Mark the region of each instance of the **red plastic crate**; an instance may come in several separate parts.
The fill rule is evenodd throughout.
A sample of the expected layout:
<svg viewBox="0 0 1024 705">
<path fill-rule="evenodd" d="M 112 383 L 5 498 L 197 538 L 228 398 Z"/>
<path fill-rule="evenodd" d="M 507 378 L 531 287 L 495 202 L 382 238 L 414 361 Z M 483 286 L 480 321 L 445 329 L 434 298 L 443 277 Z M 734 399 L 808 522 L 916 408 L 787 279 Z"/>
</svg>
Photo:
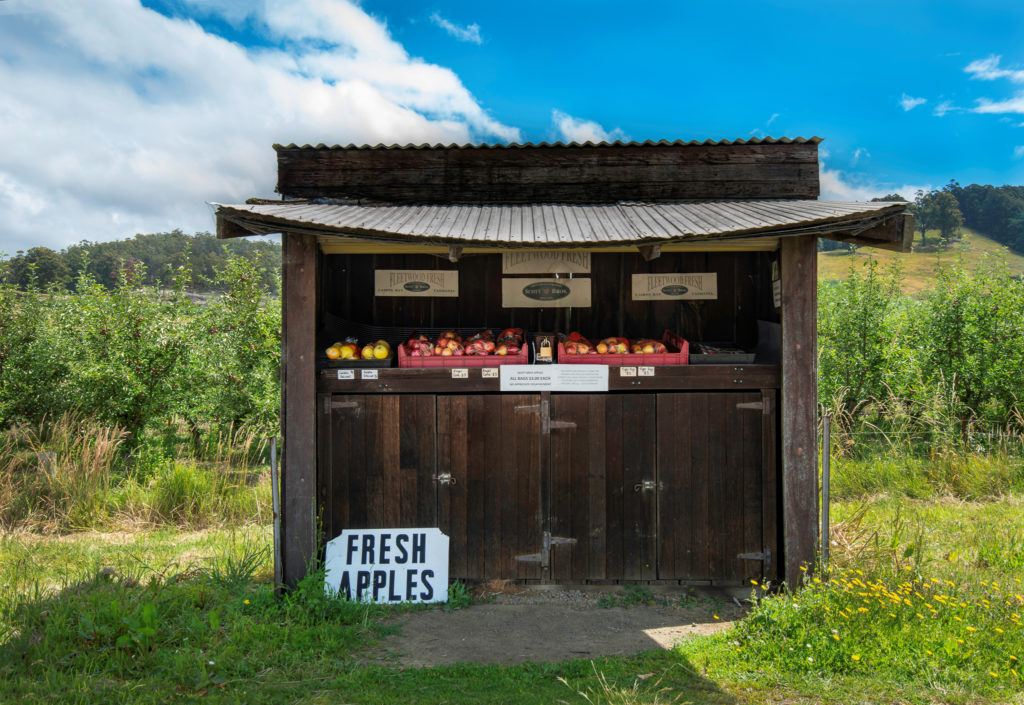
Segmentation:
<svg viewBox="0 0 1024 705">
<path fill-rule="evenodd" d="M 451 356 L 411 356 L 405 352 L 404 345 L 398 345 L 398 368 L 462 368 L 495 367 L 508 364 L 528 364 L 529 358 L 528 347 L 525 343 L 517 355 L 473 355 Z"/>
<path fill-rule="evenodd" d="M 663 334 L 662 341 L 671 352 L 646 354 L 640 353 L 614 354 L 567 354 L 561 341 L 559 341 L 557 363 L 562 364 L 604 364 L 617 366 L 628 365 L 643 365 L 648 366 L 671 365 L 684 365 L 689 364 L 689 346 L 688 341 L 672 332 L 667 330 Z"/>
</svg>

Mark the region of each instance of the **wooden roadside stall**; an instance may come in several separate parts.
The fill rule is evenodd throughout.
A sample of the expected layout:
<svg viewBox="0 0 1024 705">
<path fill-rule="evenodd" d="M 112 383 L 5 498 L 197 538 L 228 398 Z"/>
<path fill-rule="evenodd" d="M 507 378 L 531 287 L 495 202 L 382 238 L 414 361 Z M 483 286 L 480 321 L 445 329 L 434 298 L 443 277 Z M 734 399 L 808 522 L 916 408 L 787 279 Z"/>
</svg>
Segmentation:
<svg viewBox="0 0 1024 705">
<path fill-rule="evenodd" d="M 292 585 L 305 573 L 319 543 L 349 528 L 438 527 L 450 537 L 451 579 L 573 583 L 634 582 L 737 583 L 751 578 L 792 579 L 815 560 L 817 530 L 816 357 L 816 241 L 819 236 L 903 251 L 914 231 L 902 204 L 819 202 L 818 138 L 691 142 L 393 147 L 276 146 L 280 200 L 217 206 L 219 237 L 283 232 L 283 574 Z M 508 357 L 416 357 L 402 343 L 418 332 L 432 342 L 446 328 L 465 335 L 511 328 L 525 330 L 524 351 Z M 665 354 L 571 355 L 578 338 L 663 338 L 670 344 Z M 388 358 L 367 363 L 328 361 L 323 351 L 346 336 L 392 344 Z M 544 341 L 552 342 L 553 365 L 537 359 Z"/>
</svg>

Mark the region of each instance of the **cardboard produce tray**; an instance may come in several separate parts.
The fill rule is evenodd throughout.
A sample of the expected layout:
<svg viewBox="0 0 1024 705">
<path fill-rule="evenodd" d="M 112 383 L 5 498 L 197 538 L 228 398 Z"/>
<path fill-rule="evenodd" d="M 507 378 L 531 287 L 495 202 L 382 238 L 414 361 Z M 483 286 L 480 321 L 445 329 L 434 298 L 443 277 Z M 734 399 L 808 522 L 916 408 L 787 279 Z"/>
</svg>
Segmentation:
<svg viewBox="0 0 1024 705">
<path fill-rule="evenodd" d="M 558 345 L 557 362 L 561 364 L 603 364 L 619 366 L 630 365 L 656 366 L 661 365 L 683 365 L 688 364 L 690 358 L 688 341 L 667 329 L 662 336 L 662 341 L 668 349 L 668 353 L 653 353 L 649 354 L 639 353 L 613 354 L 569 354 L 565 352 L 564 345 L 560 340 Z"/>
</svg>

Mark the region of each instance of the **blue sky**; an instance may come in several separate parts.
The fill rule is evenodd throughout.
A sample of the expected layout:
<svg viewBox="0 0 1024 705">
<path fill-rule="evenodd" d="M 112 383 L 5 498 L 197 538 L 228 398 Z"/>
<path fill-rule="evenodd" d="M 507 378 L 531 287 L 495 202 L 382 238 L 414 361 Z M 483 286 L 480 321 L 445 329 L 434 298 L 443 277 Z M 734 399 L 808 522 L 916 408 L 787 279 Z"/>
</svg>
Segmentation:
<svg viewBox="0 0 1024 705">
<path fill-rule="evenodd" d="M 83 239 L 106 240 L 179 227 L 188 232 L 212 229 L 211 201 L 232 202 L 251 196 L 273 197 L 276 167 L 271 143 L 384 143 L 682 139 L 821 136 L 821 146 L 823 199 L 859 200 L 896 190 L 911 198 L 914 190 L 948 183 L 1024 183 L 1024 5 L 1011 2 L 565 2 L 480 3 L 461 0 L 415 3 L 380 0 L 271 0 L 265 3 L 234 0 L 0 0 L 0 253 L 42 244 L 57 248 Z"/>
</svg>

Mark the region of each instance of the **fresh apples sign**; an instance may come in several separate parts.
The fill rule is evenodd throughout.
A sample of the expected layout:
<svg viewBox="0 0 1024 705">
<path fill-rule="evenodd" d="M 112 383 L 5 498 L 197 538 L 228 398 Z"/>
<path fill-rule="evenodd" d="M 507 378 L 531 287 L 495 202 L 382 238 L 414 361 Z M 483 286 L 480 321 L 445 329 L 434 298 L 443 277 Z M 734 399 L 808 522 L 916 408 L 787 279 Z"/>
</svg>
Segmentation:
<svg viewBox="0 0 1024 705">
<path fill-rule="evenodd" d="M 413 529 L 374 529 L 346 530 L 326 545 L 325 585 L 327 592 L 360 602 L 389 603 L 438 603 L 447 601 L 448 589 L 449 538 L 436 528 Z"/>
</svg>

